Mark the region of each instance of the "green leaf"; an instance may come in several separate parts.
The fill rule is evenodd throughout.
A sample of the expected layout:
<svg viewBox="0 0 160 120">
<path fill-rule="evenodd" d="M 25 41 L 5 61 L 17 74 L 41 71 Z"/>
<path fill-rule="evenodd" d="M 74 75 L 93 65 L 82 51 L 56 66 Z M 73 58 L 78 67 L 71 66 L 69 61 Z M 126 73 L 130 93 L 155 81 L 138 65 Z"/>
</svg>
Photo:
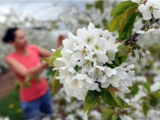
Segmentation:
<svg viewBox="0 0 160 120">
<path fill-rule="evenodd" d="M 32 77 L 33 76 L 29 76 L 25 77 L 25 82 L 29 82 Z"/>
<path fill-rule="evenodd" d="M 41 60 L 43 60 L 49 64 L 49 65 L 54 67 L 53 61 L 50 60 L 50 58 L 41 58 Z"/>
<path fill-rule="evenodd" d="M 76 73 L 77 72 L 82 69 L 82 66 L 80 66 L 76 65 L 74 69 L 75 69 Z"/>
<path fill-rule="evenodd" d="M 119 38 L 120 40 L 124 40 L 129 37 L 131 36 L 134 23 L 136 19 L 137 15 L 137 13 L 133 13 L 127 21 L 124 28 L 122 29 L 124 30 L 120 30 L 118 31 L 119 33 Z"/>
<path fill-rule="evenodd" d="M 150 87 L 149 83 L 148 84 L 147 82 L 142 84 L 144 87 L 145 88 L 149 91 L 147 92 L 150 92 Z"/>
<path fill-rule="evenodd" d="M 154 63 L 153 61 L 148 59 L 147 61 L 147 65 L 144 67 L 148 70 L 153 69 Z"/>
<path fill-rule="evenodd" d="M 24 82 L 23 86 L 26 87 L 30 87 L 31 85 L 31 83 L 29 82 Z"/>
<path fill-rule="evenodd" d="M 120 30 L 121 32 L 123 30 L 126 25 L 126 24 L 132 15 L 133 13 L 134 15 L 136 8 L 137 10 L 137 6 L 132 6 L 134 7 L 128 7 L 130 8 L 126 9 L 122 17 L 119 22 Z M 136 12 L 136 14 L 137 14 L 137 13 Z"/>
<path fill-rule="evenodd" d="M 104 102 L 109 105 L 113 107 L 131 107 L 127 104 L 129 103 L 127 103 L 118 96 L 116 97 L 113 92 L 107 90 L 102 88 L 101 91 L 101 96 Z"/>
<path fill-rule="evenodd" d="M 40 81 L 38 76 L 34 75 L 29 76 L 25 77 L 25 78 L 23 86 L 26 87 L 30 87 L 31 85 L 30 80 L 34 78 L 35 78 L 35 79 L 37 82 Z"/>
<path fill-rule="evenodd" d="M 105 63 L 105 67 L 106 66 L 113 68 L 117 67 L 117 65 L 113 64 Z"/>
<path fill-rule="evenodd" d="M 15 85 L 15 89 L 19 90 L 21 86 L 22 88 L 23 84 L 23 83 L 18 80 L 16 80 Z"/>
<path fill-rule="evenodd" d="M 59 74 L 59 71 L 57 70 L 54 75 L 53 79 L 52 88 L 52 93 L 55 93 L 57 88 L 60 84 L 59 80 L 55 79 Z"/>
<path fill-rule="evenodd" d="M 36 81 L 39 82 L 40 82 L 40 78 L 37 76 L 35 76 Z"/>
<path fill-rule="evenodd" d="M 118 49 L 118 57 L 121 57 L 126 55 L 130 53 L 132 49 L 130 46 L 119 46 Z"/>
<path fill-rule="evenodd" d="M 112 108 L 107 108 L 103 106 L 99 106 L 102 113 L 102 120 L 111 120 L 112 115 L 114 111 Z"/>
<path fill-rule="evenodd" d="M 99 93 L 97 91 L 93 91 L 89 90 L 87 93 L 86 97 L 85 95 L 84 106 L 84 112 L 85 112 L 94 108 L 97 104 L 99 100 Z"/>
<path fill-rule="evenodd" d="M 119 22 L 123 14 L 124 13 L 121 13 L 119 14 L 115 16 L 114 16 L 109 25 L 109 31 L 112 32 L 113 32 L 119 28 Z"/>
<path fill-rule="evenodd" d="M 120 116 L 119 118 L 118 116 L 117 120 L 121 120 Z"/>
<path fill-rule="evenodd" d="M 149 109 L 149 106 L 145 103 L 147 102 L 143 102 L 142 109 L 145 116 L 146 116 Z"/>
<path fill-rule="evenodd" d="M 124 55 L 126 56 L 118 57 L 119 63 L 120 66 L 124 61 L 125 63 L 128 57 L 128 55 Z"/>
<path fill-rule="evenodd" d="M 95 8 L 102 10 L 101 11 L 101 13 L 103 13 L 104 3 L 103 2 L 105 1 L 101 0 L 98 0 L 94 2 Z"/>
<path fill-rule="evenodd" d="M 113 62 L 114 65 L 119 66 L 121 63 L 119 61 L 118 53 L 116 53 L 115 60 Z"/>
<path fill-rule="evenodd" d="M 113 62 L 113 64 L 110 65 L 110 64 L 108 64 L 109 66 L 113 66 L 113 68 L 121 65 L 121 64 L 126 61 L 126 59 L 128 58 L 128 55 L 123 56 L 119 57 L 118 52 L 116 53 L 115 60 L 111 62 Z M 107 64 L 106 65 L 107 65 Z"/>
<path fill-rule="evenodd" d="M 111 16 L 113 16 L 125 11 L 128 7 L 134 6 L 138 6 L 138 4 L 134 2 L 128 1 L 124 1 L 126 2 L 123 2 L 114 7 L 112 11 L 111 12 Z"/>
<path fill-rule="evenodd" d="M 132 95 L 136 95 L 138 93 L 139 89 L 137 84 L 134 85 L 130 88 L 131 92 Z"/>
<path fill-rule="evenodd" d="M 49 65 L 54 67 L 53 61 L 57 59 L 56 58 L 62 57 L 61 53 L 60 55 L 61 50 L 57 50 L 53 53 L 52 54 L 49 58 L 40 58 L 43 60 L 49 64 Z"/>
<path fill-rule="evenodd" d="M 102 22 L 106 30 L 107 28 L 108 30 L 109 24 L 109 23 L 107 19 L 105 18 L 103 18 Z"/>
<path fill-rule="evenodd" d="M 50 60 L 53 61 L 57 58 L 62 57 L 61 52 L 61 50 L 57 50 L 50 56 Z"/>
<path fill-rule="evenodd" d="M 117 120 L 117 114 L 113 114 L 111 120 Z"/>
<path fill-rule="evenodd" d="M 116 102 L 121 106 L 119 107 L 125 107 L 126 108 L 131 107 L 131 106 L 118 96 L 116 97 L 113 92 L 111 92 L 112 96 Z"/>
<path fill-rule="evenodd" d="M 102 88 L 101 91 L 101 96 L 104 102 L 109 105 L 113 107 L 120 107 L 120 105 L 116 102 L 112 96 L 112 94 L 110 93 L 111 92 L 107 90 Z"/>
<path fill-rule="evenodd" d="M 127 8 L 119 22 L 119 27 L 120 25 L 119 32 L 119 39 L 122 40 L 123 40 L 131 36 L 134 23 L 137 16 L 137 12 L 136 14 L 135 11 L 137 8 L 137 6 L 131 6 L 133 7 L 129 7 L 128 10 Z"/>
<path fill-rule="evenodd" d="M 155 107 L 159 104 L 157 103 L 159 103 L 157 98 L 153 96 L 151 98 L 150 104 Z"/>
<path fill-rule="evenodd" d="M 152 95 L 159 99 L 160 99 L 160 93 L 158 92 L 153 92 Z"/>
<path fill-rule="evenodd" d="M 93 8 L 93 4 L 88 3 L 84 6 L 86 6 L 86 9 L 90 9 Z"/>
</svg>

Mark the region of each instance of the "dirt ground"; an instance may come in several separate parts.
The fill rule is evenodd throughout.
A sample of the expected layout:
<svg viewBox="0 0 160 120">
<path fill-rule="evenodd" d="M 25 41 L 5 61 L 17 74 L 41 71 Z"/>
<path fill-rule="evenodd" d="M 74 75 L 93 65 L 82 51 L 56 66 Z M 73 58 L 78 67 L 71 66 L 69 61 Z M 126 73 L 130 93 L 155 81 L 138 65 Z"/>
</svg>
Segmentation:
<svg viewBox="0 0 160 120">
<path fill-rule="evenodd" d="M 5 70 L 5 72 L 1 74 L 0 75 L 0 100 L 2 98 L 7 94 L 14 88 L 16 79 L 11 70 L 10 69 L 6 69 L 8 70 Z"/>
</svg>

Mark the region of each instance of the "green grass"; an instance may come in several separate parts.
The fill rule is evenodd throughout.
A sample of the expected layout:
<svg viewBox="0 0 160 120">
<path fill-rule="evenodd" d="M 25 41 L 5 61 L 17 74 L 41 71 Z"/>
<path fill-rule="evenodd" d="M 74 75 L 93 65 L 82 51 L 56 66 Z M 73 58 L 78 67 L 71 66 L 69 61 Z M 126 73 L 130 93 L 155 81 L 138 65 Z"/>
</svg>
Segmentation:
<svg viewBox="0 0 160 120">
<path fill-rule="evenodd" d="M 4 116 L 3 117 L 7 116 L 11 119 L 9 120 L 24 120 L 23 116 L 21 112 L 20 104 L 19 95 L 19 90 L 15 89 L 13 89 L 10 93 L 5 96 L 4 98 L 0 99 L 0 116 Z"/>
</svg>

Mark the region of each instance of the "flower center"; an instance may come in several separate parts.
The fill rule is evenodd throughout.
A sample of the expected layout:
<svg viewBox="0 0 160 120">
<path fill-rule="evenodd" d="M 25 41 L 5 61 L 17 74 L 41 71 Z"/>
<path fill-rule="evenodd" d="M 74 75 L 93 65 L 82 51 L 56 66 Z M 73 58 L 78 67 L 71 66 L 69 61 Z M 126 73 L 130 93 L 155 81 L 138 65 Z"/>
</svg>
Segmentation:
<svg viewBox="0 0 160 120">
<path fill-rule="evenodd" d="M 102 37 L 102 35 L 99 35 L 99 37 Z"/>
<path fill-rule="evenodd" d="M 151 12 L 154 10 L 153 6 L 150 6 L 149 9 Z"/>
<path fill-rule="evenodd" d="M 91 42 L 91 38 L 88 38 L 87 41 L 88 43 Z"/>
<path fill-rule="evenodd" d="M 97 46 L 94 47 L 97 49 L 99 49 L 99 47 Z"/>
<path fill-rule="evenodd" d="M 85 49 L 81 52 L 84 54 L 86 54 L 86 50 Z"/>
<path fill-rule="evenodd" d="M 95 54 L 94 53 L 93 58 L 97 58 L 97 55 Z"/>
</svg>

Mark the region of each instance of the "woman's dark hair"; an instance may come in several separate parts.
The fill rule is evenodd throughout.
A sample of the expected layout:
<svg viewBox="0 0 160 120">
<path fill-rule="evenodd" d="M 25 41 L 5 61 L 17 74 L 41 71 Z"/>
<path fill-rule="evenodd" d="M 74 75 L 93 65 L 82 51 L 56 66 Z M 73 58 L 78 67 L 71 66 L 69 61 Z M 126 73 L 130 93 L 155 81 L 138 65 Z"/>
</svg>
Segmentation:
<svg viewBox="0 0 160 120">
<path fill-rule="evenodd" d="M 20 28 L 15 27 L 13 28 L 11 28 L 7 29 L 7 30 L 4 37 L 3 38 L 3 42 L 7 43 L 11 41 L 14 41 L 15 37 L 15 31 L 19 29 Z"/>
</svg>

